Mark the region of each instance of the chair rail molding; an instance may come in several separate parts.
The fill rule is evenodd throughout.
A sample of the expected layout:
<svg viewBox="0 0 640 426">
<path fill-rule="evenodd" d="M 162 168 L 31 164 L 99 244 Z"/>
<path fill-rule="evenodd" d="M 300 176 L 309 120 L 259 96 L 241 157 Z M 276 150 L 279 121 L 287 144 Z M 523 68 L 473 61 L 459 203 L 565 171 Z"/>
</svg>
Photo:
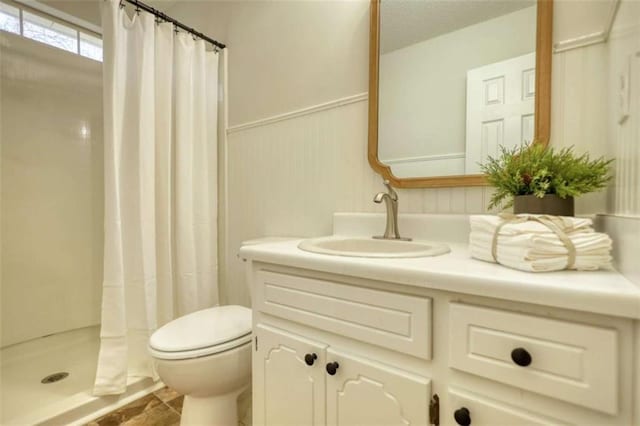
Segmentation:
<svg viewBox="0 0 640 426">
<path fill-rule="evenodd" d="M 227 128 L 227 134 L 229 134 L 271 124 L 278 122 L 311 114 L 359 102 L 363 102 L 368 100 L 368 92 L 363 92 L 357 94 L 337 99 L 303 108 L 245 123 L 232 126 Z"/>
<path fill-rule="evenodd" d="M 582 8 L 587 8 L 590 17 L 589 22 L 596 21 L 592 24 L 598 28 L 596 31 L 586 32 L 580 29 L 578 34 L 572 34 L 569 36 L 553 43 L 553 52 L 557 53 L 601 43 L 605 43 L 608 39 L 620 4 L 620 0 L 610 0 L 607 2 L 567 3 L 567 7 L 574 7 L 577 5 Z M 562 26 L 566 28 L 572 25 Z"/>
</svg>

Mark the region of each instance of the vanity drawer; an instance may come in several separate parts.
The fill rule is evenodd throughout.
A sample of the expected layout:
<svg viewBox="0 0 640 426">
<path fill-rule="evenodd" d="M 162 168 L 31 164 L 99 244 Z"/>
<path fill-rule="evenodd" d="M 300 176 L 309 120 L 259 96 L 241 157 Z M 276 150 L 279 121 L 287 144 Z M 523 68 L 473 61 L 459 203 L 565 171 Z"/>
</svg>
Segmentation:
<svg viewBox="0 0 640 426">
<path fill-rule="evenodd" d="M 370 289 L 328 281 L 265 271 L 257 271 L 254 292 L 254 305 L 256 310 L 365 342 L 416 356 L 425 359 L 431 359 L 431 299 L 411 296 Z"/>
<path fill-rule="evenodd" d="M 528 426 L 533 425 L 537 426 L 548 425 L 566 425 L 568 423 L 542 415 L 528 411 L 501 401 L 491 399 L 465 390 L 454 388 L 449 388 L 448 392 L 450 411 L 446 413 L 447 418 L 444 424 L 458 424 L 455 417 L 456 415 L 461 416 L 463 421 L 465 416 L 471 421 L 470 424 L 474 426 L 517 425 L 520 426 Z"/>
<path fill-rule="evenodd" d="M 610 414 L 616 414 L 618 410 L 618 347 L 616 330 L 474 306 L 452 303 L 450 307 L 450 367 L 482 376 L 527 390 Z M 516 362 L 527 365 L 521 367 Z"/>
</svg>

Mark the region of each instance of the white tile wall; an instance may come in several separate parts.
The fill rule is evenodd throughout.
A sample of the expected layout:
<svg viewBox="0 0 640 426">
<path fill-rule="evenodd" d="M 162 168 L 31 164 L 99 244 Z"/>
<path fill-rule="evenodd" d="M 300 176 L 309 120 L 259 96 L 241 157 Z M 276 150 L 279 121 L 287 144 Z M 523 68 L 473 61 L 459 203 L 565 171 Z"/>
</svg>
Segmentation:
<svg viewBox="0 0 640 426">
<path fill-rule="evenodd" d="M 0 35 L 1 75 L 0 97 L 1 181 L 0 209 L 1 223 L 1 336 L 0 347 L 44 335 L 99 323 L 102 278 L 103 180 L 101 64 L 42 44 L 5 33 Z"/>
</svg>

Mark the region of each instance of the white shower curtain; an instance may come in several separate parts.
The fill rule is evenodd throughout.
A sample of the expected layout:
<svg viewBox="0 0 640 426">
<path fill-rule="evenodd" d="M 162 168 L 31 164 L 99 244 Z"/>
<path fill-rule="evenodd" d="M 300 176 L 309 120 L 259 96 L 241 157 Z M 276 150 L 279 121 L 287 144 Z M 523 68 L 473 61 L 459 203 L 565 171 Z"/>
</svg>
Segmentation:
<svg viewBox="0 0 640 426">
<path fill-rule="evenodd" d="M 123 393 L 129 376 L 157 377 L 147 350 L 148 339 L 154 330 L 171 319 L 218 303 L 217 266 L 217 149 L 218 53 L 205 51 L 205 41 L 193 39 L 189 34 L 175 33 L 172 23 L 157 24 L 153 16 L 145 12 L 129 17 L 116 0 L 104 0 L 102 4 L 104 60 L 105 230 L 101 342 L 94 394 L 99 395 Z"/>
</svg>

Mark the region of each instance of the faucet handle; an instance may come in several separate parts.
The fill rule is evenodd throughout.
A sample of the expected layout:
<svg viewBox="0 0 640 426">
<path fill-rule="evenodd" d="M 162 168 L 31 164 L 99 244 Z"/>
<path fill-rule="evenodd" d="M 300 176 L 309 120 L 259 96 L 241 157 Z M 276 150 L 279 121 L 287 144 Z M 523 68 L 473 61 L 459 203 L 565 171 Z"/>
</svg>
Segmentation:
<svg viewBox="0 0 640 426">
<path fill-rule="evenodd" d="M 384 178 L 383 183 L 387 188 L 388 192 L 390 196 L 393 201 L 397 201 L 398 200 L 398 196 L 397 194 L 391 185 L 389 180 Z"/>
</svg>

